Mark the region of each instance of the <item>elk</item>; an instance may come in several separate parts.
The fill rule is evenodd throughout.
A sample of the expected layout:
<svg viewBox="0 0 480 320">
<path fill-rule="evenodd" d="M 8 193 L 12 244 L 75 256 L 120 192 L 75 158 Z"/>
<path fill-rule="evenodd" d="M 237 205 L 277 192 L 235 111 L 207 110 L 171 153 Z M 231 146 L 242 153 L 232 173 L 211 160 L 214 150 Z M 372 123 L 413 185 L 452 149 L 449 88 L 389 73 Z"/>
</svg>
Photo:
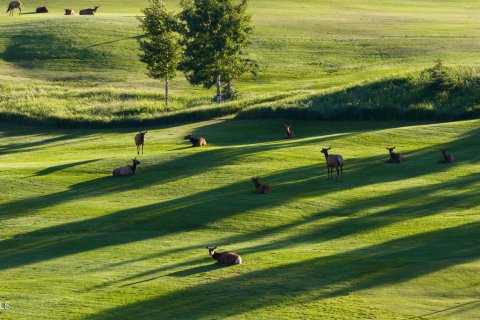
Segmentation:
<svg viewBox="0 0 480 320">
<path fill-rule="evenodd" d="M 16 0 L 15 1 L 11 1 L 8 6 L 6 13 L 9 13 L 9 16 L 13 16 L 14 12 L 13 14 L 14 9 L 19 9 L 19 16 L 21 13 L 21 9 L 22 3 L 20 1 Z"/>
<path fill-rule="evenodd" d="M 295 133 L 291 130 L 291 125 L 284 125 L 285 127 L 285 139 L 290 139 L 295 137 Z"/>
<path fill-rule="evenodd" d="M 147 131 L 144 132 L 140 131 L 139 133 L 135 135 L 134 139 L 136 144 L 137 149 L 137 153 L 139 156 L 140 152 L 140 145 L 142 149 L 142 155 L 144 152 L 144 148 L 145 136 L 147 133 Z"/>
<path fill-rule="evenodd" d="M 79 11 L 79 15 L 94 15 L 99 7 L 100 6 L 96 6 L 93 8 L 83 9 Z"/>
<path fill-rule="evenodd" d="M 217 246 L 213 247 L 205 247 L 209 250 L 209 254 L 213 259 L 217 260 L 217 264 L 222 265 L 229 266 L 233 265 L 240 264 L 242 263 L 242 259 L 241 256 L 235 253 L 230 252 L 226 252 L 218 253 L 214 251 L 217 249 Z"/>
<path fill-rule="evenodd" d="M 331 147 L 328 148 L 322 148 L 321 153 L 323 153 L 325 156 L 327 168 L 327 179 L 333 179 L 333 168 L 335 168 L 337 173 L 336 178 L 337 183 L 338 181 L 339 175 L 343 181 L 343 167 L 344 161 L 342 156 L 340 155 L 329 155 L 327 151 L 331 149 Z"/>
<path fill-rule="evenodd" d="M 387 162 L 394 163 L 400 163 L 404 161 L 404 157 L 403 156 L 401 153 L 395 153 L 393 150 L 395 149 L 395 145 L 394 147 L 386 147 L 387 150 L 389 150 L 390 158 Z"/>
<path fill-rule="evenodd" d="M 47 13 L 49 12 L 47 7 L 43 6 L 45 7 L 37 7 L 36 9 L 36 13 Z"/>
<path fill-rule="evenodd" d="M 454 162 L 454 158 L 451 154 L 447 153 L 447 149 L 441 149 L 442 156 L 439 162 L 442 163 L 450 163 Z"/>
<path fill-rule="evenodd" d="M 202 137 L 198 138 L 194 138 L 192 135 L 188 135 L 183 138 L 186 140 L 190 140 L 190 143 L 191 141 L 193 147 L 196 147 L 203 146 L 207 145 L 206 139 Z"/>
<path fill-rule="evenodd" d="M 65 15 L 74 15 L 74 10 L 72 9 L 64 9 L 65 11 Z"/>
<path fill-rule="evenodd" d="M 128 176 L 135 175 L 136 167 L 137 165 L 141 164 L 140 161 L 136 160 L 136 157 L 135 159 L 131 159 L 133 163 L 132 164 L 131 166 L 126 166 L 117 168 L 113 170 L 112 175 L 115 176 Z"/>
<path fill-rule="evenodd" d="M 271 192 L 271 189 L 269 185 L 261 185 L 259 181 L 260 177 L 254 177 L 251 179 L 256 189 L 255 193 L 260 194 L 266 194 Z"/>
</svg>

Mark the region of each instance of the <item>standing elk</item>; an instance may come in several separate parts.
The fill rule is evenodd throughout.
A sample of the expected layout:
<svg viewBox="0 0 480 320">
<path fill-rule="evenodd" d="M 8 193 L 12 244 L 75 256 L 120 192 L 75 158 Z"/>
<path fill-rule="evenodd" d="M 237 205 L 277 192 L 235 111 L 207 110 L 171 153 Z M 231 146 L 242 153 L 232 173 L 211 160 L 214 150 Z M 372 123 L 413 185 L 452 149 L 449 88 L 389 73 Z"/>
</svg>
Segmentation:
<svg viewBox="0 0 480 320">
<path fill-rule="evenodd" d="M 206 139 L 202 137 L 198 138 L 194 138 L 192 135 L 188 135 L 184 137 L 185 140 L 189 140 L 192 144 L 193 148 L 194 147 L 204 146 L 207 145 Z"/>
<path fill-rule="evenodd" d="M 255 193 L 260 194 L 266 194 L 271 192 L 271 189 L 269 185 L 261 185 L 259 181 L 260 177 L 254 177 L 251 179 L 256 189 Z"/>
<path fill-rule="evenodd" d="M 327 179 L 333 179 L 333 168 L 335 168 L 337 173 L 336 178 L 337 183 L 340 175 L 342 181 L 343 179 L 343 167 L 344 161 L 342 156 L 340 155 L 329 155 L 327 151 L 331 149 L 331 147 L 328 148 L 322 148 L 321 153 L 323 153 L 325 156 L 327 168 Z"/>
<path fill-rule="evenodd" d="M 404 161 L 404 157 L 403 157 L 402 153 L 395 153 L 393 150 L 395 149 L 395 145 L 394 147 L 386 147 L 387 150 L 389 150 L 390 158 L 387 162 L 394 163 L 400 163 Z"/>
<path fill-rule="evenodd" d="M 285 127 L 285 139 L 290 139 L 295 137 L 295 133 L 292 131 L 291 126 L 292 125 L 284 125 Z"/>
<path fill-rule="evenodd" d="M 9 16 L 13 16 L 14 12 L 13 11 L 18 8 L 19 10 L 19 15 L 21 15 L 21 9 L 22 3 L 20 1 L 16 0 L 15 1 L 11 1 L 8 6 L 6 13 L 9 13 Z"/>
<path fill-rule="evenodd" d="M 136 144 L 137 149 L 137 153 L 139 156 L 140 152 L 140 146 L 142 150 L 142 155 L 144 152 L 144 148 L 145 136 L 147 133 L 147 131 L 144 132 L 140 131 L 139 133 L 135 135 L 134 140 Z"/>
<path fill-rule="evenodd" d="M 115 176 L 128 176 L 135 175 L 135 173 L 137 165 L 141 164 L 140 161 L 136 160 L 136 158 L 131 160 L 133 162 L 131 166 L 126 166 L 117 168 L 113 170 L 112 175 Z"/>
<path fill-rule="evenodd" d="M 83 9 L 79 11 L 79 15 L 94 15 L 99 7 L 100 6 L 96 6 L 93 8 Z"/>
<path fill-rule="evenodd" d="M 208 249 L 209 253 L 210 256 L 217 261 L 217 264 L 221 265 L 230 266 L 243 263 L 242 262 L 242 260 L 241 256 L 235 253 L 230 252 L 226 252 L 218 253 L 214 251 L 217 249 L 217 246 L 213 247 L 205 247 Z"/>
<path fill-rule="evenodd" d="M 442 156 L 439 162 L 442 163 L 450 163 L 454 162 L 454 158 L 452 154 L 447 153 L 447 149 L 441 149 Z"/>
</svg>

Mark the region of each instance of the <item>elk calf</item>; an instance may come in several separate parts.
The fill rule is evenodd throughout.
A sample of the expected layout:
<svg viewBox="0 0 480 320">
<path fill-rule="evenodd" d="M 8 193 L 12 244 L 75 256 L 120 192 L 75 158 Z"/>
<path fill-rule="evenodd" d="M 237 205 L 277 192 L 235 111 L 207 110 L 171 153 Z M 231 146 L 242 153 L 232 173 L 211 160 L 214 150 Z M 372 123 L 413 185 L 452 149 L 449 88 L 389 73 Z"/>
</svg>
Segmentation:
<svg viewBox="0 0 480 320">
<path fill-rule="evenodd" d="M 442 156 L 439 162 L 442 163 L 450 163 L 454 162 L 454 158 L 453 155 L 449 154 L 446 149 L 441 149 Z"/>
<path fill-rule="evenodd" d="M 325 155 L 326 162 L 327 168 L 327 179 L 333 179 L 333 169 L 335 168 L 337 173 L 336 178 L 337 183 L 340 175 L 342 181 L 343 179 L 343 163 L 344 165 L 343 157 L 340 155 L 329 155 L 327 151 L 331 149 L 331 147 L 328 148 L 322 148 L 321 152 Z"/>
<path fill-rule="evenodd" d="M 208 249 L 209 253 L 210 256 L 217 261 L 217 264 L 222 265 L 229 266 L 233 265 L 240 264 L 242 263 L 242 259 L 241 256 L 235 253 L 230 252 L 226 252 L 218 253 L 214 251 L 217 249 L 217 246 L 213 247 L 205 247 Z"/>
<path fill-rule="evenodd" d="M 285 127 L 285 139 L 290 139 L 295 137 L 295 133 L 291 130 L 291 125 L 284 125 Z"/>
<path fill-rule="evenodd" d="M 143 132 L 140 131 L 139 133 L 135 135 L 134 139 L 136 144 L 137 149 L 137 153 L 139 156 L 140 152 L 140 145 L 142 150 L 142 155 L 144 152 L 144 148 L 145 136 L 147 133 L 147 131 Z"/>
<path fill-rule="evenodd" d="M 96 6 L 93 8 L 83 9 L 79 11 L 79 15 L 94 15 L 99 7 L 100 6 Z"/>
<path fill-rule="evenodd" d="M 131 166 L 126 166 L 117 168 L 113 170 L 112 175 L 115 176 L 128 176 L 135 175 L 136 167 L 137 165 L 141 164 L 136 158 L 131 160 L 133 162 Z"/>
<path fill-rule="evenodd" d="M 194 138 L 192 135 L 188 135 L 184 137 L 185 140 L 189 140 L 192 144 L 193 148 L 194 147 L 204 146 L 207 145 L 206 139 L 202 137 L 198 138 Z"/>
<path fill-rule="evenodd" d="M 47 7 L 40 7 L 36 8 L 36 13 L 47 13 L 49 12 Z"/>
<path fill-rule="evenodd" d="M 393 163 L 400 163 L 404 161 L 404 158 L 402 154 L 400 153 L 395 153 L 393 150 L 395 149 L 395 145 L 394 147 L 386 147 L 387 150 L 389 150 L 390 158 L 388 161 L 388 162 Z"/>
</svg>

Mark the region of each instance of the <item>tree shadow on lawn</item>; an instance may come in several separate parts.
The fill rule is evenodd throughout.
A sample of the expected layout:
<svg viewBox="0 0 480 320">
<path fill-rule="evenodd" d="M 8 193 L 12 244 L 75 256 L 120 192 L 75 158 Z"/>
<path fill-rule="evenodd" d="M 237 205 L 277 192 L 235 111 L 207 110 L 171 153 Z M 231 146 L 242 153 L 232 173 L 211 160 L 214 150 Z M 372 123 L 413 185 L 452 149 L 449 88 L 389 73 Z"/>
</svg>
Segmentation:
<svg viewBox="0 0 480 320">
<path fill-rule="evenodd" d="M 37 176 L 43 176 L 55 173 L 62 170 L 75 167 L 78 166 L 95 162 L 99 161 L 104 159 L 98 158 L 100 159 L 94 159 L 81 161 L 73 162 L 68 163 L 60 165 L 49 167 L 40 171 L 39 171 L 34 175 Z"/>
<path fill-rule="evenodd" d="M 63 134 L 56 136 L 38 140 L 37 141 L 16 143 L 16 142 L 4 145 L 0 145 L 0 155 L 7 155 L 17 153 L 32 151 L 46 146 L 58 142 L 67 141 L 71 139 L 78 138 L 78 135 L 68 134 Z M 44 135 L 36 135 L 41 137 Z"/>
<path fill-rule="evenodd" d="M 0 206 L 0 218 L 8 219 L 18 216 L 32 213 L 38 210 L 75 200 L 138 189 L 140 185 L 143 188 L 179 180 L 183 178 L 191 177 L 215 168 L 234 163 L 240 158 L 252 154 L 298 145 L 306 145 L 320 143 L 327 138 L 320 137 L 306 141 L 301 140 L 291 143 L 259 144 L 239 147 L 208 149 L 197 149 L 195 153 L 182 156 L 170 160 L 149 165 L 145 162 L 139 167 L 135 176 L 125 177 L 111 177 L 111 171 L 105 172 L 105 177 L 91 180 L 72 185 L 67 190 L 50 194 L 13 201 Z M 112 165 L 111 170 L 119 166 L 123 166 L 131 163 Z M 51 170 L 56 169 L 46 168 L 43 172 Z"/>
<path fill-rule="evenodd" d="M 422 186 L 402 190 L 394 194 L 390 194 L 358 200 L 343 206 L 330 209 L 321 210 L 317 213 L 302 219 L 275 227 L 258 230 L 220 239 L 215 242 L 231 246 L 243 247 L 241 255 L 245 255 L 272 250 L 285 249 L 289 247 L 303 244 L 324 242 L 361 233 L 373 231 L 396 223 L 435 215 L 439 215 L 453 207 L 461 207 L 465 209 L 473 208 L 480 205 L 480 194 L 472 194 L 471 187 L 479 181 L 480 174 L 471 174 L 471 175 L 428 186 Z M 177 268 L 198 262 L 192 260 L 187 263 L 160 267 L 118 280 L 105 283 L 101 287 L 140 278 L 173 268 Z M 393 199 L 400 204 L 368 215 L 357 216 L 357 213 L 390 203 Z M 274 241 L 260 245 L 244 247 L 244 245 L 253 239 L 258 240 L 279 235 Z M 180 252 L 199 248 L 199 244 L 165 251 L 157 255 L 176 254 Z M 283 237 L 280 235 L 287 234 L 290 230 L 309 225 L 315 226 L 303 231 L 300 235 Z M 341 220 L 337 220 L 328 224 L 315 227 L 316 223 L 332 217 L 345 218 Z M 443 190 L 455 190 L 455 195 L 442 194 Z M 149 258 L 155 258 L 152 254 Z"/>
<path fill-rule="evenodd" d="M 137 319 L 147 313 L 149 317 L 202 319 L 213 317 L 226 317 L 292 301 L 292 295 L 296 296 L 295 303 L 304 303 L 330 297 L 341 296 L 364 289 L 397 284 L 453 266 L 475 260 L 480 257 L 480 238 L 478 234 L 480 222 L 476 222 L 400 238 L 379 244 L 322 257 L 318 257 L 298 262 L 260 270 L 232 277 L 227 280 L 222 279 L 180 290 L 147 300 L 107 310 L 86 318 L 91 320 L 104 319 Z"/>
<path fill-rule="evenodd" d="M 0 269 L 6 269 L 52 259 L 108 246 L 117 245 L 205 228 L 211 223 L 249 211 L 264 208 L 274 208 L 290 201 L 304 197 L 317 196 L 336 191 L 342 191 L 375 183 L 393 182 L 399 180 L 399 174 L 384 175 L 378 174 L 378 168 L 370 165 L 374 162 L 383 163 L 384 157 L 379 156 L 353 160 L 349 174 L 357 177 L 348 182 L 338 183 L 327 181 L 317 165 L 301 167 L 266 176 L 265 181 L 272 181 L 275 191 L 270 196 L 251 195 L 252 186 L 249 181 L 242 181 L 218 188 L 159 203 L 128 209 L 86 220 L 58 225 L 18 235 L 14 238 L 2 241 Z M 171 174 L 166 176 L 147 174 L 130 177 L 138 179 L 115 179 L 110 177 L 92 180 L 73 186 L 70 190 L 42 197 L 38 200 L 31 199 L 16 201 L 2 206 L 2 216 L 16 215 L 18 211 L 25 213 L 75 199 L 137 188 L 138 185 L 150 185 L 170 180 L 174 181 L 178 178 L 179 169 L 175 158 L 164 170 Z M 255 152 L 266 148 L 260 145 L 245 149 L 231 150 L 216 149 L 190 155 L 185 157 L 189 161 L 184 161 L 185 172 L 180 176 L 187 176 L 209 169 L 202 166 L 195 168 L 188 162 L 209 162 L 214 156 L 217 160 L 213 167 L 231 161 L 247 152 Z M 398 170 L 402 179 L 412 178 L 442 170 L 446 170 L 447 166 L 415 166 L 415 171 L 402 166 L 405 171 Z M 382 225 L 382 219 L 387 219 L 388 213 L 378 220 L 372 219 L 364 223 L 361 217 L 356 224 L 358 228 L 374 228 L 377 224 Z M 459 178 L 450 184 L 451 188 L 473 182 L 474 179 L 466 180 Z M 373 199 L 363 207 L 383 204 L 384 198 Z M 303 241 L 310 241 L 316 239 L 317 235 L 305 236 Z M 228 206 L 220 206 L 226 199 L 228 199 Z M 332 228 L 329 233 L 331 237 L 336 234 Z M 416 191 L 427 192 L 423 187 Z M 426 212 L 422 215 L 435 214 L 434 212 Z M 352 229 L 348 232 L 357 232 L 360 230 Z M 356 204 L 351 204 L 350 209 L 354 209 Z M 382 164 L 386 166 L 397 166 L 389 164 Z M 428 148 L 423 152 L 430 153 Z M 405 217 L 413 218 L 414 214 Z M 275 148 L 282 145 L 269 146 Z M 176 170 L 168 167 L 173 165 Z M 337 214 L 334 210 L 331 215 Z"/>
</svg>

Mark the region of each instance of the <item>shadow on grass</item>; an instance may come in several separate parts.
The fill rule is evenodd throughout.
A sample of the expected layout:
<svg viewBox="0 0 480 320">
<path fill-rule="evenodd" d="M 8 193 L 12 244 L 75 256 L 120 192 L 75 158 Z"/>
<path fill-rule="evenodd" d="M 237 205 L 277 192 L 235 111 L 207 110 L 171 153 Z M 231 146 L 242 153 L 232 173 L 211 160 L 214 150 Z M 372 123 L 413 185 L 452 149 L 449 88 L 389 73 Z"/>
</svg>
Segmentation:
<svg viewBox="0 0 480 320">
<path fill-rule="evenodd" d="M 136 303 L 107 310 L 87 318 L 91 320 L 104 319 L 137 319 L 148 313 L 149 317 L 180 318 L 201 319 L 215 317 L 225 317 L 291 301 L 294 293 L 296 303 L 306 303 L 313 300 L 338 296 L 378 286 L 392 285 L 406 281 L 459 264 L 475 260 L 480 257 L 480 240 L 478 233 L 480 222 L 476 222 L 410 236 L 367 247 L 328 256 L 314 258 L 303 261 L 260 270 L 229 278 L 227 286 L 224 279 L 217 280 Z M 213 303 L 216 307 L 210 308 Z"/>
<path fill-rule="evenodd" d="M 37 172 L 34 176 L 42 176 L 51 174 L 68 168 L 71 168 L 85 164 L 96 162 L 103 159 L 90 159 L 92 160 L 87 160 L 69 163 L 64 164 L 50 167 L 47 168 Z"/>
</svg>

